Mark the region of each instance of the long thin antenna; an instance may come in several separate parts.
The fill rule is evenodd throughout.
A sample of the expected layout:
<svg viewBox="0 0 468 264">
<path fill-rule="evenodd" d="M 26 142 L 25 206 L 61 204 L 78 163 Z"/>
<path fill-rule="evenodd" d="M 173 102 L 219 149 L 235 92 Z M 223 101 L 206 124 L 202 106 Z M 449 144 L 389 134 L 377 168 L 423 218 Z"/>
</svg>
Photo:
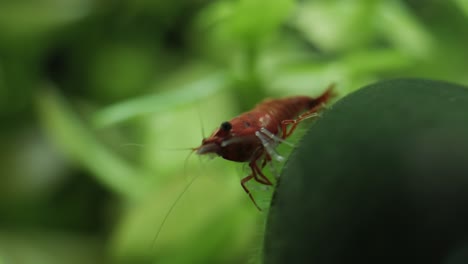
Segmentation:
<svg viewBox="0 0 468 264">
<path fill-rule="evenodd" d="M 134 143 L 127 143 L 123 144 L 120 144 L 120 147 L 137 147 L 144 148 L 146 147 L 142 144 Z"/>
<path fill-rule="evenodd" d="M 131 143 L 124 143 L 126 144 L 121 144 L 118 146 L 123 147 L 134 147 L 144 148 L 148 147 L 143 144 Z M 161 148 L 162 150 L 171 151 L 192 151 L 195 149 L 193 148 L 188 147 L 186 148 Z"/>
<path fill-rule="evenodd" d="M 178 203 L 184 195 L 193 184 L 200 174 L 197 174 L 193 177 L 192 177 L 188 183 L 180 193 L 175 200 L 167 212 L 160 225 L 155 235 L 151 244 L 151 251 L 155 246 L 158 238 L 162 230 L 173 211 Z M 192 148 L 179 148 L 170 150 L 191 150 L 190 154 L 187 156 L 184 162 L 184 174 L 187 175 L 187 167 L 188 161 L 189 159 L 196 149 Z M 201 129 L 202 137 L 205 138 L 205 132 L 203 123 L 200 110 L 197 104 L 197 111 Z"/>
<path fill-rule="evenodd" d="M 161 148 L 162 150 L 171 151 L 194 151 L 194 148 Z"/>
<path fill-rule="evenodd" d="M 157 231 L 151 244 L 151 250 L 153 249 L 156 243 L 160 233 L 165 225 L 168 219 L 175 207 L 181 199 L 183 196 L 195 181 L 198 178 L 199 174 L 196 174 L 189 182 L 184 188 L 182 192 L 178 195 L 176 199 L 171 206 L 167 212 L 160 225 Z M 190 157 L 193 153 L 193 150 L 187 157 L 184 162 L 184 173 L 186 173 L 187 163 Z"/>
<path fill-rule="evenodd" d="M 203 125 L 203 120 L 202 118 L 200 109 L 198 105 L 197 106 L 197 111 L 200 125 L 201 129 L 202 138 L 205 138 L 206 137 L 204 123 Z"/>
</svg>

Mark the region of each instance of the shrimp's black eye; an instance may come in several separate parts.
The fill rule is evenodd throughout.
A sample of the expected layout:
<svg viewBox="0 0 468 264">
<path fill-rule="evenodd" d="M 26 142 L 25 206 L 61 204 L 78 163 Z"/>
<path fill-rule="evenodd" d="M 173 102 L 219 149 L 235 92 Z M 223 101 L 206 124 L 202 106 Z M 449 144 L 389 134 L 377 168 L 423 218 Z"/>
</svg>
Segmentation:
<svg viewBox="0 0 468 264">
<path fill-rule="evenodd" d="M 232 124 L 228 122 L 223 122 L 220 127 L 221 127 L 222 130 L 227 132 L 231 130 L 232 128 Z"/>
</svg>

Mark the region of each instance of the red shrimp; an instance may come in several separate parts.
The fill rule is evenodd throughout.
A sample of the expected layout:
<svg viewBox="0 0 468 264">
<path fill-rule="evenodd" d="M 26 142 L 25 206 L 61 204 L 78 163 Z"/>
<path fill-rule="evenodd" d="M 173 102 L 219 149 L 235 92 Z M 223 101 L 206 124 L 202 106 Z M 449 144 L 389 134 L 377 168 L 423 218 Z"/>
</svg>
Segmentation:
<svg viewBox="0 0 468 264">
<path fill-rule="evenodd" d="M 272 185 L 272 182 L 263 174 L 262 169 L 273 159 L 281 161 L 284 158 L 275 151 L 276 146 L 281 143 L 293 133 L 300 122 L 306 119 L 317 116 L 318 111 L 334 96 L 333 88 L 333 84 L 328 87 L 326 91 L 316 98 L 305 96 L 301 96 L 289 97 L 281 99 L 268 99 L 258 104 L 250 111 L 243 113 L 229 121 L 223 122 L 218 129 L 213 132 L 211 136 L 202 140 L 202 144 L 198 147 L 189 149 L 199 155 L 214 154 L 220 156 L 224 159 L 237 162 L 248 163 L 252 173 L 241 180 L 241 185 L 259 211 L 260 209 L 246 185 L 246 183 L 252 179 L 264 185 Z M 153 240 L 152 246 L 154 246 L 160 233 L 168 218 L 177 203 L 193 183 L 197 177 L 193 177 L 176 199 L 163 219 Z M 260 167 L 257 163 L 261 161 Z"/>
<path fill-rule="evenodd" d="M 272 185 L 271 181 L 263 174 L 262 170 L 272 159 L 281 160 L 284 158 L 276 153 L 275 147 L 281 143 L 293 133 L 300 122 L 308 118 L 314 117 L 323 105 L 326 104 L 333 95 L 334 84 L 331 84 L 326 91 L 316 98 L 305 96 L 301 96 L 289 97 L 281 99 L 268 99 L 258 104 L 250 111 L 243 113 L 229 121 L 224 122 L 213 132 L 211 136 L 202 140 L 202 144 L 198 147 L 193 149 L 199 155 L 214 154 L 228 160 L 238 162 L 247 162 L 251 170 L 251 174 L 241 180 L 241 185 L 256 207 L 261 211 L 255 200 L 246 185 L 249 180 L 253 179 L 259 183 L 266 185 Z M 261 163 L 259 167 L 259 160 Z"/>
</svg>

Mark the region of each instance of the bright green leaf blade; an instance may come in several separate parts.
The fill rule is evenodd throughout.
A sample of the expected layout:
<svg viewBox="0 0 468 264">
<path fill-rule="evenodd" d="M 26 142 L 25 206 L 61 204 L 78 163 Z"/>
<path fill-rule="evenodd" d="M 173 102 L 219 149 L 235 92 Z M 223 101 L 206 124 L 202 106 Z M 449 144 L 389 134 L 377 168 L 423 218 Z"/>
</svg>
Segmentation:
<svg viewBox="0 0 468 264">
<path fill-rule="evenodd" d="M 51 138 L 68 156 L 72 160 L 79 163 L 93 173 L 97 180 L 110 189 L 128 198 L 134 198 L 145 194 L 148 186 L 144 184 L 146 176 L 134 168 L 124 160 L 116 156 L 102 145 L 84 125 L 80 119 L 71 110 L 64 99 L 56 92 L 52 89 L 48 87 L 43 89 L 37 98 L 38 113 L 43 127 Z"/>
<path fill-rule="evenodd" d="M 309 41 L 314 45 L 318 46 L 319 50 L 328 51 L 348 50 L 367 43 L 374 34 L 373 21 L 375 18 L 374 14 L 377 6 L 375 1 L 337 1 L 324 0 L 320 1 L 303 1 L 292 23 L 303 35 Z"/>
<path fill-rule="evenodd" d="M 416 58 L 425 58 L 431 55 L 433 48 L 433 40 L 432 36 L 424 26 L 402 1 L 382 1 L 379 9 L 378 10 L 378 25 L 386 38 L 401 51 Z"/>
<path fill-rule="evenodd" d="M 2 1 L 0 4 L 0 31 L 4 35 L 17 37 L 22 36 L 37 35 L 71 23 L 83 18 L 92 11 L 92 1 L 86 0 L 63 0 L 61 1 Z"/>
<path fill-rule="evenodd" d="M 454 0 L 454 1 L 462 10 L 467 17 L 468 17 L 468 0 Z"/>
<path fill-rule="evenodd" d="M 213 72 L 205 76 L 194 79 L 186 80 L 186 82 L 178 87 L 163 93 L 143 96 L 112 105 L 101 110 L 96 113 L 93 118 L 93 123 L 98 127 L 108 126 L 147 114 L 163 111 L 167 111 L 175 107 L 194 102 L 198 100 L 206 97 L 226 88 L 228 83 L 228 78 L 226 74 L 222 72 Z"/>
</svg>

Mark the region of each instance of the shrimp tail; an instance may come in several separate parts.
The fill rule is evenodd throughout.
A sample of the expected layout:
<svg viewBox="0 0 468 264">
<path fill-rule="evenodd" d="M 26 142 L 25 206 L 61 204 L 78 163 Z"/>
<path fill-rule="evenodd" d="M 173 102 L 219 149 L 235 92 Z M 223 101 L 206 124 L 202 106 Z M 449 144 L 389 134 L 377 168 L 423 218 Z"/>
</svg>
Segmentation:
<svg viewBox="0 0 468 264">
<path fill-rule="evenodd" d="M 330 84 L 326 91 L 321 95 L 318 97 L 311 100 L 310 99 L 309 105 L 309 109 L 314 109 L 318 107 L 319 107 L 327 102 L 332 98 L 336 96 L 337 96 L 337 94 L 334 88 L 335 88 L 335 83 L 331 83 L 333 84 Z"/>
</svg>

